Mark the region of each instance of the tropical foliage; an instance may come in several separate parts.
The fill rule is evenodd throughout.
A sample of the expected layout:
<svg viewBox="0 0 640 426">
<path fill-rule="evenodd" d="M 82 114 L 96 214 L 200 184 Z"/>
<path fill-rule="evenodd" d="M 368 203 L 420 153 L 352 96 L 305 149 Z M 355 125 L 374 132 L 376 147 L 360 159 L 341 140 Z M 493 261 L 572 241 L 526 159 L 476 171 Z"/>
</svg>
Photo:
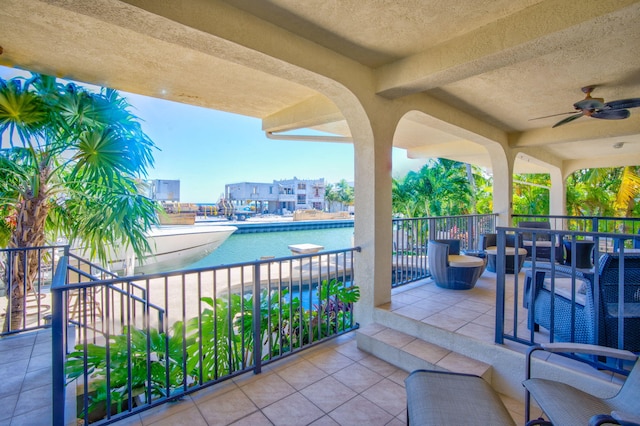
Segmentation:
<svg viewBox="0 0 640 426">
<path fill-rule="evenodd" d="M 347 206 L 352 206 L 354 202 L 354 189 L 344 178 L 336 184 L 327 184 L 325 188 L 325 199 L 329 206 L 336 204 L 340 204 L 340 211 L 344 211 Z"/>
<path fill-rule="evenodd" d="M 161 397 L 169 397 L 181 389 L 219 379 L 254 365 L 255 350 L 261 354 L 260 358 L 264 361 L 289 353 L 305 345 L 337 334 L 352 328 L 352 309 L 360 296 L 359 287 L 346 285 L 336 279 L 319 283 L 314 301 L 305 303 L 304 298 L 290 296 L 287 291 L 263 291 L 260 295 L 260 317 L 255 319 L 252 313 L 253 295 L 230 294 L 226 297 L 201 298 L 206 307 L 199 316 L 187 320 L 185 324 L 177 321 L 166 334 L 153 329 L 147 331 L 131 327 L 125 328 L 122 334 L 110 336 L 109 345 L 89 344 L 76 346 L 75 351 L 68 355 L 66 374 L 69 383 L 86 375 L 90 383 L 90 391 L 88 411 L 92 412 L 105 403 L 110 389 L 110 401 L 116 412 L 121 412 L 129 398 L 129 393 L 144 396 L 149 403 Z M 255 321 L 259 323 L 260 341 L 256 344 L 253 333 Z"/>
<path fill-rule="evenodd" d="M 157 221 L 156 208 L 152 201 L 140 195 L 139 182 L 153 162 L 152 151 L 155 146 L 142 130 L 137 118 L 129 112 L 129 104 L 113 89 L 102 89 L 96 93 L 74 83 L 65 84 L 52 77 L 34 74 L 29 78 L 18 77 L 8 80 L 0 79 L 0 134 L 2 145 L 0 152 L 0 246 L 14 248 L 43 246 L 62 235 L 72 243 L 81 240 L 88 257 L 105 262 L 109 255 L 108 247 L 130 245 L 139 257 L 150 249 L 143 234 Z M 4 329 L 16 328 L 22 321 L 24 293 L 31 290 L 33 277 L 38 271 L 38 260 L 35 256 L 27 261 L 16 256 L 15 276 L 10 278 L 12 314 Z"/>
<path fill-rule="evenodd" d="M 550 190 L 551 183 L 549 174 L 524 174 L 522 175 L 515 175 L 513 181 L 513 214 L 519 214 L 532 215 L 545 214 L 549 214 Z"/>
<path fill-rule="evenodd" d="M 590 169 L 577 171 L 570 175 L 567 181 L 567 214 L 580 215 L 610 216 L 625 217 L 636 217 L 640 215 L 640 206 L 638 202 L 640 195 L 640 179 L 639 174 L 640 166 L 631 166 L 633 167 Z"/>
<path fill-rule="evenodd" d="M 492 212 L 492 179 L 473 166 L 442 159 L 433 159 L 417 172 L 411 171 L 405 177 L 392 180 L 392 192 L 393 214 L 404 217 L 444 216 L 466 214 L 484 214 Z M 566 191 L 567 214 L 573 216 L 602 216 L 635 217 L 640 216 L 640 166 L 633 167 L 589 169 L 576 171 L 567 178 Z M 544 215 L 549 213 L 550 193 L 551 182 L 549 174 L 524 174 L 513 176 L 513 214 Z"/>
<path fill-rule="evenodd" d="M 404 178 L 392 180 L 392 193 L 393 213 L 404 217 L 445 216 L 475 213 L 491 213 L 491 199 L 486 188 L 490 186 L 491 181 L 477 169 L 473 169 L 469 174 L 466 164 L 444 159 L 429 160 L 418 172 L 410 171 Z M 480 190 L 475 186 L 480 184 Z"/>
</svg>

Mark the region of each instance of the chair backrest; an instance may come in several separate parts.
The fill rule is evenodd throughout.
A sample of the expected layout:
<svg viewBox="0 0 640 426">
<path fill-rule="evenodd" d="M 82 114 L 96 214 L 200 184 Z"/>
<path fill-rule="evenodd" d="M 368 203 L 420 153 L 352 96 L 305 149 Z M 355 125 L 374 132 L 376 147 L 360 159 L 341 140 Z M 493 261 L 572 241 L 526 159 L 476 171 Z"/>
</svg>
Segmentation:
<svg viewBox="0 0 640 426">
<path fill-rule="evenodd" d="M 497 234 L 493 233 L 489 233 L 480 235 L 480 246 L 483 251 L 488 247 L 497 246 Z M 505 239 L 506 247 L 515 247 L 515 240 L 516 236 L 513 234 L 506 234 Z M 523 247 L 523 239 L 522 235 L 518 235 L 518 247 L 521 248 Z"/>
<path fill-rule="evenodd" d="M 640 357 L 636 361 L 634 366 L 617 395 L 611 400 L 617 411 L 618 410 L 630 414 L 637 417 L 640 417 L 640 405 L 638 402 L 638 397 L 640 394 Z"/>
<path fill-rule="evenodd" d="M 618 300 L 618 286 L 619 278 L 620 258 L 619 253 L 606 253 L 600 259 L 599 278 L 602 297 L 604 303 L 616 303 Z M 624 254 L 624 301 L 628 303 L 640 303 L 640 254 Z"/>
<path fill-rule="evenodd" d="M 487 249 L 487 247 L 497 246 L 497 234 L 493 233 L 487 233 L 485 234 L 481 234 L 480 237 L 480 249 L 483 250 Z"/>
<path fill-rule="evenodd" d="M 518 228 L 541 229 L 546 229 L 550 230 L 551 228 L 550 222 L 546 221 L 523 221 L 518 223 Z M 545 234 L 536 234 L 536 241 L 549 241 L 550 239 L 549 235 Z M 533 238 L 533 234 L 525 232 L 521 234 L 525 240 L 531 241 Z"/>
<path fill-rule="evenodd" d="M 431 240 L 429 240 L 427 250 L 429 272 L 436 283 L 443 283 L 447 281 L 447 273 L 449 249 L 449 245 Z"/>
<path fill-rule="evenodd" d="M 447 244 L 449 247 L 449 255 L 459 255 L 460 253 L 460 249 L 461 241 L 457 239 L 436 239 L 435 242 L 440 243 Z"/>
</svg>

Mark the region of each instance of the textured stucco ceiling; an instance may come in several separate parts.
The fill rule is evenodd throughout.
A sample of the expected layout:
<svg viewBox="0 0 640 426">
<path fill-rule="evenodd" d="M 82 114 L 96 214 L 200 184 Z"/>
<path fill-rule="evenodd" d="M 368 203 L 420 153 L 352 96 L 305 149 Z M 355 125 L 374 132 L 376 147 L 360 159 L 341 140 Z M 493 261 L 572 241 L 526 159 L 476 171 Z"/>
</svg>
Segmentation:
<svg viewBox="0 0 640 426">
<path fill-rule="evenodd" d="M 338 113 L 323 105 L 321 91 L 332 83 L 313 78 L 313 60 L 319 55 L 331 58 L 337 76 L 350 63 L 372 70 L 378 81 L 378 95 L 392 99 L 423 93 L 445 106 L 508 133 L 510 147 L 557 162 L 569 162 L 578 166 L 640 164 L 640 108 L 633 110 L 629 120 L 608 121 L 583 118 L 557 129 L 549 129 L 559 117 L 531 120 L 537 117 L 571 111 L 573 103 L 583 98 L 582 86 L 597 84 L 594 96 L 609 100 L 640 96 L 640 0 L 458 0 L 332 0 L 226 0 L 92 0 L 4 0 L 0 13 L 0 63 L 147 95 L 262 118 L 265 129 L 287 129 L 302 125 L 347 135 L 350 131 Z M 448 125 L 436 126 L 432 118 L 413 112 L 405 117 L 394 139 L 394 145 L 407 149 L 410 156 L 440 156 L 483 165 L 490 163 L 488 151 Z M 308 84 L 304 78 L 291 79 L 291 70 L 272 60 L 270 52 L 278 53 L 280 64 L 289 58 L 309 67 Z M 300 46 L 308 46 L 309 58 L 292 57 Z M 519 171 L 541 171 L 545 169 L 521 164 Z M 251 62 L 235 47 L 245 46 Z M 626 142 L 620 150 L 610 148 L 617 142 Z M 287 117 L 302 117 L 287 124 Z"/>
</svg>

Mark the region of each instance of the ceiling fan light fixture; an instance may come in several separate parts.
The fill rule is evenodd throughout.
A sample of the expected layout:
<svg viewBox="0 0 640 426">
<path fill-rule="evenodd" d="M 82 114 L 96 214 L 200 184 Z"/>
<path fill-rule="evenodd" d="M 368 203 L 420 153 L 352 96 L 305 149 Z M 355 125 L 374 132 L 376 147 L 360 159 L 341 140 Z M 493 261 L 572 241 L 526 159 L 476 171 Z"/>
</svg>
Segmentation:
<svg viewBox="0 0 640 426">
<path fill-rule="evenodd" d="M 611 146 L 615 149 L 619 149 L 623 147 L 624 146 L 624 142 L 618 142 L 612 145 L 614 146 Z"/>
</svg>

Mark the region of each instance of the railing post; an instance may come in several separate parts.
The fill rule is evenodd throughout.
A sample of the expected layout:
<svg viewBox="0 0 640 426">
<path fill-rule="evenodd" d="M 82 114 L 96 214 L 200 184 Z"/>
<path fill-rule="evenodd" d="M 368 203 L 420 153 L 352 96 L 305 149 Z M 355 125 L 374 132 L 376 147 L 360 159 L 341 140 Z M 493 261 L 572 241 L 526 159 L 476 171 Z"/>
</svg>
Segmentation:
<svg viewBox="0 0 640 426">
<path fill-rule="evenodd" d="M 428 233 L 429 237 L 428 238 L 429 240 L 433 240 L 437 239 L 437 233 L 435 221 L 435 218 L 427 218 L 428 228 Z"/>
<path fill-rule="evenodd" d="M 504 229 L 497 229 L 497 243 L 496 270 L 496 312 L 495 335 L 495 343 L 499 344 L 503 344 L 504 340 L 504 327 L 505 305 L 505 274 L 506 266 L 505 262 L 506 256 L 505 257 L 506 252 L 505 248 L 506 244 L 506 235 Z M 516 260 L 514 255 L 514 268 L 516 268 Z"/>
<path fill-rule="evenodd" d="M 254 271 L 253 296 L 252 316 L 253 320 L 253 339 L 254 371 L 255 375 L 261 373 L 262 343 L 261 340 L 261 299 L 260 283 L 261 279 L 260 275 L 261 263 L 255 263 L 253 266 Z"/>
<path fill-rule="evenodd" d="M 64 256 L 59 261 L 55 273 L 51 288 L 52 298 L 52 322 L 51 326 L 52 342 L 52 426 L 63 426 L 65 423 L 66 388 L 65 375 L 66 341 L 66 311 L 65 294 L 63 288 L 66 282 L 66 277 L 68 261 L 68 257 Z"/>
</svg>

